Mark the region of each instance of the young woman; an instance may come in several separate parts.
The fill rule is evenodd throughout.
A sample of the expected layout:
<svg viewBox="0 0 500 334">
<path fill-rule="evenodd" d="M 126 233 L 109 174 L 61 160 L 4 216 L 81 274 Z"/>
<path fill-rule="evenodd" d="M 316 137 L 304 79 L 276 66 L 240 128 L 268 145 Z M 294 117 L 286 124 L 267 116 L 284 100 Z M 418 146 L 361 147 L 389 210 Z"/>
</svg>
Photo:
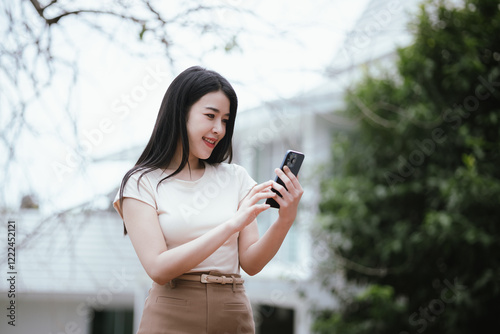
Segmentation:
<svg viewBox="0 0 500 334">
<path fill-rule="evenodd" d="M 125 229 L 144 268 L 153 281 L 144 309 L 138 333 L 254 333 L 254 323 L 251 308 L 243 286 L 243 280 L 239 274 L 240 266 L 248 275 L 255 275 L 274 257 L 296 217 L 297 207 L 303 191 L 297 178 L 288 170 L 276 169 L 276 173 L 284 182 L 287 189 L 271 180 L 258 185 L 241 166 L 230 164 L 232 156 L 232 139 L 237 107 L 237 97 L 230 83 L 218 73 L 198 67 L 190 67 L 176 77 L 167 90 L 162 102 L 150 140 L 136 164 L 124 177 L 114 205 L 124 222 Z M 259 202 L 272 197 L 280 204 L 279 217 L 263 236 L 259 237 L 256 217 L 270 206 Z M 271 188 L 280 192 L 282 197 L 276 195 Z"/>
</svg>

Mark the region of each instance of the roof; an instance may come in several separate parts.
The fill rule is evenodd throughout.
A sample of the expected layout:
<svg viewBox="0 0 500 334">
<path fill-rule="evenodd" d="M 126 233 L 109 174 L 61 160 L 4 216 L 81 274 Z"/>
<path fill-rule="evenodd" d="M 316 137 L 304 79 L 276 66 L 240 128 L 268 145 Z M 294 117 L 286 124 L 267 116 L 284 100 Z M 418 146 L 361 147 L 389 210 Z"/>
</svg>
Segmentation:
<svg viewBox="0 0 500 334">
<path fill-rule="evenodd" d="M 334 57 L 330 66 L 330 70 L 344 71 L 360 65 L 375 61 L 388 55 L 393 54 L 396 48 L 406 46 L 410 44 L 412 40 L 408 24 L 422 0 L 391 1 L 383 0 L 374 0 L 370 1 L 351 31 L 346 36 L 342 46 Z"/>
<path fill-rule="evenodd" d="M 408 25 L 412 17 L 419 8 L 418 4 L 422 2 L 421 0 L 392 1 L 382 0 L 372 0 L 368 4 L 351 31 L 346 34 L 344 41 L 329 65 L 325 70 L 325 80 L 313 90 L 314 94 L 323 94 L 335 92 L 343 93 L 359 80 L 363 72 L 359 70 L 371 64 L 385 63 L 393 63 L 396 59 L 396 50 L 400 47 L 406 47 L 412 43 L 412 35 Z"/>
</svg>

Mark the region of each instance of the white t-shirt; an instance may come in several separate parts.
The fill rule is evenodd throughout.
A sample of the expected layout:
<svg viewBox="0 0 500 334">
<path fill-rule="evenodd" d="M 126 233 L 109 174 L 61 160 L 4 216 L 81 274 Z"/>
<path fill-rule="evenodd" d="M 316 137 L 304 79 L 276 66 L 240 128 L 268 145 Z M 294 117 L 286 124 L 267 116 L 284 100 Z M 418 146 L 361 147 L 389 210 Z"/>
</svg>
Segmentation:
<svg viewBox="0 0 500 334">
<path fill-rule="evenodd" d="M 159 181 L 167 176 L 162 170 L 158 169 L 144 175 L 138 184 L 140 172 L 132 174 L 125 187 L 123 196 L 139 200 L 153 207 L 157 212 L 160 224 L 168 249 L 172 249 L 197 238 L 231 218 L 237 210 L 239 203 L 256 183 L 242 166 L 234 164 L 221 163 L 216 165 L 205 164 L 205 170 L 203 176 L 195 181 L 187 181 L 176 179 L 175 176 L 164 181 L 157 187 Z M 190 271 L 193 272 L 217 270 L 223 273 L 234 273 L 239 274 L 238 237 L 239 233 L 235 233 L 218 249 L 210 256 Z M 118 192 L 113 204 L 118 213 L 122 216 Z"/>
</svg>

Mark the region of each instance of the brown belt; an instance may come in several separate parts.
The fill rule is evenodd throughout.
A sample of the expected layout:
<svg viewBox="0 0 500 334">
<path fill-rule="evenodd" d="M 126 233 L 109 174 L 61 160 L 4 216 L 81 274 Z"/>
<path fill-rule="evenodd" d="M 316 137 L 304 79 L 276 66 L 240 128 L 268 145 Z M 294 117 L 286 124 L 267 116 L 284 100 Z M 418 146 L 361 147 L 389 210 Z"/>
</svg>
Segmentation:
<svg viewBox="0 0 500 334">
<path fill-rule="evenodd" d="M 244 279 L 235 276 L 227 277 L 223 275 L 219 276 L 207 274 L 200 274 L 202 275 L 196 274 L 197 275 L 189 274 L 184 274 L 175 278 L 181 280 L 194 281 L 203 283 L 207 283 L 228 284 L 244 284 Z"/>
</svg>

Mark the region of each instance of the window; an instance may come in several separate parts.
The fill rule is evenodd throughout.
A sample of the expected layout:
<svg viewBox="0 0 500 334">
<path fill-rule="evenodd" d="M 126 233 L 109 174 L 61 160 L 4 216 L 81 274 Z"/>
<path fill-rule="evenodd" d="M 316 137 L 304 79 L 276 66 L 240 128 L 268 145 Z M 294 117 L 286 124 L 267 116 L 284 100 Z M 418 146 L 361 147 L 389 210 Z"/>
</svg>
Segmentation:
<svg viewBox="0 0 500 334">
<path fill-rule="evenodd" d="M 292 309 L 278 307 L 267 305 L 259 305 L 256 313 L 256 334 L 289 334 L 294 333 L 294 310 Z"/>
<path fill-rule="evenodd" d="M 108 310 L 110 309 L 99 311 L 95 310 L 94 315 L 91 334 L 133 334 L 133 309 L 120 309 Z"/>
</svg>

